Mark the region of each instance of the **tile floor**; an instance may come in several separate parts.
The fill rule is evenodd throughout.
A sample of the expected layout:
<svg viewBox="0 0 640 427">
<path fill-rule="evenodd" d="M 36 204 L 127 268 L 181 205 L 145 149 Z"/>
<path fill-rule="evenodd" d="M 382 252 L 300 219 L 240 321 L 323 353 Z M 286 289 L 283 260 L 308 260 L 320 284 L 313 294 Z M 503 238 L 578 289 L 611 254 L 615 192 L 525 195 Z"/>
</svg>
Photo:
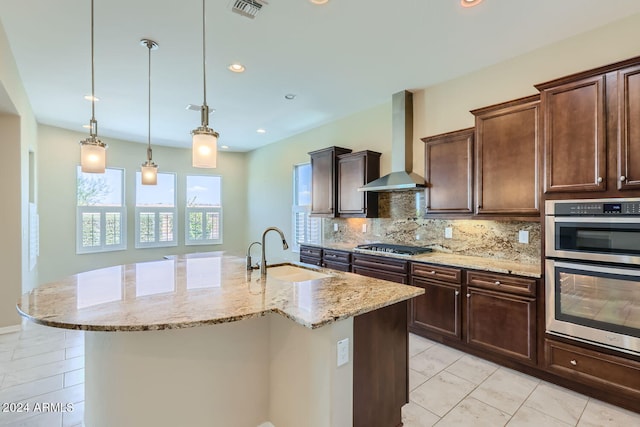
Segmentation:
<svg viewBox="0 0 640 427">
<path fill-rule="evenodd" d="M 416 336 L 410 335 L 410 403 L 403 408 L 404 427 L 449 426 L 491 426 L 527 426 L 544 427 L 578 426 L 582 427 L 611 426 L 621 427 L 640 426 L 640 415 L 587 397 Z M 81 427 L 84 408 L 84 337 L 82 332 L 62 330 L 40 326 L 26 322 L 21 332 L 0 335 L 0 404 L 12 402 L 28 402 L 33 410 L 36 404 L 49 403 L 73 404 L 73 412 L 3 412 L 0 406 L 0 426 L 23 427 Z"/>
</svg>

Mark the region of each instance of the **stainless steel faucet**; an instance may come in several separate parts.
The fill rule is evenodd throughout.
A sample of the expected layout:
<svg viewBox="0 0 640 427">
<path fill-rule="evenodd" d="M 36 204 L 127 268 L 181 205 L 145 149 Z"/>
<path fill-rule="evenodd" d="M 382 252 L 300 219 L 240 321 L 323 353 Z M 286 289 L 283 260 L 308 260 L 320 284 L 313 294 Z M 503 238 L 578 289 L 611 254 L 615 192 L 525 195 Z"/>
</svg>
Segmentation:
<svg viewBox="0 0 640 427">
<path fill-rule="evenodd" d="M 270 231 L 274 231 L 278 232 L 282 240 L 283 248 L 284 250 L 288 249 L 288 245 L 285 238 L 284 233 L 279 228 L 275 227 L 269 227 L 262 233 L 261 254 L 261 267 L 260 265 L 261 278 L 266 278 L 267 274 L 267 264 L 265 256 L 265 240 L 266 234 Z"/>
<path fill-rule="evenodd" d="M 251 254 L 251 248 L 256 244 L 261 245 L 261 243 L 257 241 L 253 241 L 249 246 L 247 250 L 246 259 L 246 268 L 248 271 L 253 270 Z"/>
</svg>

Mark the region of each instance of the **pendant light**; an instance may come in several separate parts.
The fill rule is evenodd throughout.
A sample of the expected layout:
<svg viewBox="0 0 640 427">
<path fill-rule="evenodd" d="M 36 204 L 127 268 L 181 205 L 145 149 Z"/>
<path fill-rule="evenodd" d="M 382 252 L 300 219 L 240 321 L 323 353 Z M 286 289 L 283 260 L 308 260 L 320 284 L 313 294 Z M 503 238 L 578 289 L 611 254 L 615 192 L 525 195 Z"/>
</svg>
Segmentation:
<svg viewBox="0 0 640 427">
<path fill-rule="evenodd" d="M 202 0 L 202 18 L 203 38 L 202 42 L 203 52 L 203 77 L 204 99 L 201 109 L 201 126 L 192 131 L 192 166 L 199 168 L 216 168 L 217 164 L 217 142 L 219 134 L 209 127 L 209 108 L 206 101 L 206 53 L 205 30 L 205 0 Z"/>
<path fill-rule="evenodd" d="M 90 133 L 88 138 L 80 141 L 81 149 L 81 168 L 82 172 L 91 173 L 104 173 L 106 166 L 106 152 L 107 144 L 103 143 L 97 136 L 97 122 L 95 118 L 95 102 L 94 65 L 94 0 L 91 0 L 91 94 L 92 116 L 90 120 Z"/>
<path fill-rule="evenodd" d="M 152 160 L 151 137 L 151 50 L 157 50 L 159 46 L 155 41 L 148 39 L 141 39 L 140 44 L 148 48 L 148 136 L 147 161 L 141 165 L 141 175 L 142 185 L 157 185 L 157 178 L 158 166 Z"/>
</svg>

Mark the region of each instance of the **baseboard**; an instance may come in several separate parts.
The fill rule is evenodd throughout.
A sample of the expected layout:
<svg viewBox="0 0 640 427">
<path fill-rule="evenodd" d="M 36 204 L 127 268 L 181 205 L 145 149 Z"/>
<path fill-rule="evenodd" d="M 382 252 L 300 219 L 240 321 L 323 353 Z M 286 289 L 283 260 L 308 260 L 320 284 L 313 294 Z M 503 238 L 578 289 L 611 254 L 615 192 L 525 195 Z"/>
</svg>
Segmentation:
<svg viewBox="0 0 640 427">
<path fill-rule="evenodd" d="M 20 324 L 18 325 L 14 325 L 0 328 L 0 335 L 18 332 L 20 332 L 22 328 Z"/>
</svg>

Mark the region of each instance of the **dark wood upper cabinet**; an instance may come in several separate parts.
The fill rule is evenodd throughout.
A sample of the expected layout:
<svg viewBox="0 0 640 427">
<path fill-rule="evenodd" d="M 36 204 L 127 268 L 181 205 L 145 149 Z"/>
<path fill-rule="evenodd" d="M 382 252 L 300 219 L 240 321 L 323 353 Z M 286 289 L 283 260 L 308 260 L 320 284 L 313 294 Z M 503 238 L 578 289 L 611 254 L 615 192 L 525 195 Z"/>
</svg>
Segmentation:
<svg viewBox="0 0 640 427">
<path fill-rule="evenodd" d="M 618 71 L 617 75 L 618 97 L 618 116 L 619 128 L 617 146 L 617 186 L 618 190 L 640 189 L 640 65 L 636 65 Z"/>
<path fill-rule="evenodd" d="M 312 177 L 312 196 L 311 215 L 315 216 L 336 217 L 338 198 L 337 179 L 338 156 L 342 154 L 350 153 L 352 150 L 334 146 L 308 153 L 311 159 Z"/>
<path fill-rule="evenodd" d="M 562 192 L 606 191 L 606 134 L 605 75 L 601 74 L 558 84 L 547 84 L 535 86 L 540 89 L 544 118 L 545 158 L 545 193 Z"/>
<path fill-rule="evenodd" d="M 426 207 L 426 214 L 454 213 L 467 214 L 473 213 L 473 152 L 474 128 L 463 130 L 422 138 L 425 143 L 425 179 L 427 187 L 425 191 Z"/>
<path fill-rule="evenodd" d="M 360 192 L 357 189 L 380 177 L 380 159 L 381 153 L 366 150 L 354 153 L 344 154 L 338 156 L 338 214 L 342 217 L 368 217 L 370 218 L 378 216 L 378 192 Z"/>
<path fill-rule="evenodd" d="M 475 116 L 476 123 L 475 156 L 475 166 L 476 214 L 484 214 L 539 215 L 539 181 L 538 176 L 540 152 L 539 124 L 540 96 L 536 95 L 471 111 Z"/>
</svg>

